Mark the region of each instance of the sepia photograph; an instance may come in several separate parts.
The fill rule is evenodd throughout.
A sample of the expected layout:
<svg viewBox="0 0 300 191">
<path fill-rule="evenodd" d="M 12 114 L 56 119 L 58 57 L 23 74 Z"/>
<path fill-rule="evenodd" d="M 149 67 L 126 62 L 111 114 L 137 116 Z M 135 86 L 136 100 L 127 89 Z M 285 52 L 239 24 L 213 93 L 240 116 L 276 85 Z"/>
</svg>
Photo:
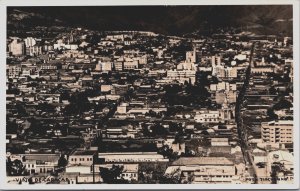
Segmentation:
<svg viewBox="0 0 300 191">
<path fill-rule="evenodd" d="M 77 1 L 64 3 L 20 3 L 12 1 L 1 6 L 5 26 L 1 68 L 3 79 L 1 114 L 3 116 L 1 150 L 3 157 L 2 180 L 4 189 L 115 189 L 116 184 L 121 184 L 123 189 L 151 188 L 169 189 L 261 188 L 274 189 L 299 188 L 299 0 L 276 1 L 253 3 L 222 3 L 205 1 L 171 4 L 152 4 L 148 1 L 144 4 L 103 4 L 101 0 L 92 4 Z"/>
</svg>

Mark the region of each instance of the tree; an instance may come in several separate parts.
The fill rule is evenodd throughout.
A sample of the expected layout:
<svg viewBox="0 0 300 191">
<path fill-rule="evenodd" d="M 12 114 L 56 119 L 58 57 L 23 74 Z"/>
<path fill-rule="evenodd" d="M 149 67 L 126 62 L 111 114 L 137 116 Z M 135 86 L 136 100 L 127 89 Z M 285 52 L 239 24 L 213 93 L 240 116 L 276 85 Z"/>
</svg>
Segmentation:
<svg viewBox="0 0 300 191">
<path fill-rule="evenodd" d="M 151 126 L 152 134 L 154 136 L 164 136 L 168 134 L 168 132 L 161 124 L 157 123 L 153 126 Z"/>
<path fill-rule="evenodd" d="M 179 182 L 180 178 L 176 176 L 171 176 L 165 175 L 161 177 L 160 180 L 160 184 L 179 184 L 180 182 L 180 180 Z"/>
<path fill-rule="evenodd" d="M 46 102 L 42 103 L 41 103 L 37 106 L 37 110 L 38 109 L 44 112 L 51 113 L 49 112 L 54 112 L 55 110 L 55 106 L 50 104 Z"/>
<path fill-rule="evenodd" d="M 68 162 L 64 156 L 65 155 L 61 155 L 61 156 L 58 161 L 58 167 L 65 167 L 68 163 Z"/>
<path fill-rule="evenodd" d="M 179 167 L 178 169 L 176 169 L 173 173 L 169 174 L 167 174 L 161 177 L 160 179 L 160 183 L 163 184 L 179 184 L 180 182 L 180 176 L 181 172 Z"/>
<path fill-rule="evenodd" d="M 282 99 L 277 103 L 273 106 L 274 111 L 275 110 L 288 109 L 291 107 L 293 107 L 293 104 L 290 102 L 284 99 Z"/>
<path fill-rule="evenodd" d="M 44 128 L 40 121 L 35 118 L 32 118 L 28 119 L 28 120 L 30 124 L 29 128 L 25 130 L 27 131 L 24 131 L 28 134 L 30 132 L 31 132 L 36 135 L 45 135 L 46 133 L 46 128 Z"/>
<path fill-rule="evenodd" d="M 179 123 L 170 122 L 169 125 L 169 130 L 172 132 L 177 132 L 181 130 L 182 130 L 182 125 L 183 124 Z"/>
<path fill-rule="evenodd" d="M 6 125 L 6 133 L 9 134 L 17 133 L 18 127 L 18 123 L 17 125 L 16 120 L 11 121 L 7 120 Z"/>
<path fill-rule="evenodd" d="M 122 178 L 121 175 L 123 171 L 124 167 L 125 166 L 112 165 L 112 168 L 108 168 L 100 167 L 100 175 L 103 180 L 104 183 L 112 184 L 121 183 L 127 183 L 127 181 Z"/>
<path fill-rule="evenodd" d="M 18 102 L 17 102 L 15 107 L 17 111 L 18 115 L 23 116 L 28 116 L 27 112 L 24 105 L 22 103 Z"/>
<path fill-rule="evenodd" d="M 167 145 L 165 145 L 159 149 L 158 153 L 163 155 L 164 158 L 167 158 L 165 157 L 170 158 L 171 157 L 173 153 L 173 149 L 169 148 L 169 146 Z"/>
<path fill-rule="evenodd" d="M 87 90 L 84 92 L 77 92 L 73 94 L 70 98 L 70 104 L 66 106 L 65 111 L 67 115 L 75 114 L 76 115 L 81 114 L 84 112 L 89 110 L 90 108 L 90 104 L 88 100 L 88 96 L 92 95 L 93 94 L 92 90 Z"/>
<path fill-rule="evenodd" d="M 67 136 L 68 134 L 69 124 L 67 123 L 63 123 L 65 124 L 62 124 L 60 129 L 63 136 Z"/>
<path fill-rule="evenodd" d="M 273 95 L 277 94 L 277 91 L 274 86 L 272 86 L 269 88 L 269 92 L 272 96 Z"/>
<path fill-rule="evenodd" d="M 9 157 L 6 164 L 7 166 L 7 171 L 8 175 L 13 176 L 18 176 L 25 175 L 26 173 L 26 169 L 22 162 L 23 161 L 21 161 L 17 159 L 13 161 L 11 161 L 10 157 Z"/>
<path fill-rule="evenodd" d="M 280 171 L 282 167 L 283 166 L 279 163 L 276 163 L 274 162 L 271 167 L 271 184 L 277 184 L 278 174 Z"/>
</svg>

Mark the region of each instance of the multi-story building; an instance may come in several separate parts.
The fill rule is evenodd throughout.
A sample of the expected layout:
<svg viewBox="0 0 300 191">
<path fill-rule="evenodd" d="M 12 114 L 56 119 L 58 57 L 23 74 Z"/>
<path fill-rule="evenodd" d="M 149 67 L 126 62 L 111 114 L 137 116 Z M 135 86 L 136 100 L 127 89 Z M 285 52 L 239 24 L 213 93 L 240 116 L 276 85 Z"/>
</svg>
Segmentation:
<svg viewBox="0 0 300 191">
<path fill-rule="evenodd" d="M 101 62 L 97 64 L 96 67 L 96 71 L 111 71 L 112 69 L 113 63 L 111 62 Z"/>
<path fill-rule="evenodd" d="M 24 40 L 26 47 L 31 47 L 35 45 L 36 43 L 36 39 L 32 37 L 28 37 L 25 39 Z"/>
<path fill-rule="evenodd" d="M 22 40 L 21 42 L 20 39 L 15 38 L 9 45 L 9 51 L 12 55 L 17 56 L 24 55 L 25 53 L 25 44 Z"/>
<path fill-rule="evenodd" d="M 130 58 L 125 58 L 124 65 L 124 69 L 126 70 L 137 69 L 138 68 L 138 64 L 139 64 L 138 60 L 134 60 Z"/>
<path fill-rule="evenodd" d="M 274 73 L 275 69 L 274 67 L 270 66 L 268 67 L 256 67 L 251 69 L 251 73 L 256 74 L 272 73 Z"/>
<path fill-rule="evenodd" d="M 31 56 L 38 55 L 42 54 L 42 46 L 35 45 L 33 46 L 26 47 L 26 54 Z"/>
<path fill-rule="evenodd" d="M 119 61 L 116 61 L 114 64 L 115 70 L 118 71 L 123 71 L 124 66 L 123 68 L 123 62 Z"/>
<path fill-rule="evenodd" d="M 220 112 L 218 111 L 206 110 L 202 110 L 197 112 L 196 113 L 196 114 L 194 118 L 195 121 L 201 123 L 219 123 L 220 119 Z"/>
<path fill-rule="evenodd" d="M 220 82 L 217 84 L 211 84 L 210 86 L 210 90 L 213 91 L 219 91 L 223 90 L 230 91 L 228 90 L 236 91 L 236 84 L 234 83 L 224 82 Z"/>
<path fill-rule="evenodd" d="M 213 69 L 216 65 L 217 66 L 221 64 L 221 56 L 212 56 L 211 58 L 211 62 Z"/>
<path fill-rule="evenodd" d="M 291 120 L 278 120 L 280 121 L 263 122 L 261 125 L 261 133 L 262 139 L 264 142 L 275 143 L 293 143 L 293 121 Z"/>
<path fill-rule="evenodd" d="M 186 54 L 186 62 L 196 63 L 197 60 L 195 59 L 197 58 L 196 54 L 196 50 L 195 49 L 192 51 L 187 51 Z"/>
<path fill-rule="evenodd" d="M 90 150 L 78 150 L 76 151 L 70 155 L 69 160 L 69 165 L 92 165 L 93 163 L 93 157 L 96 153 L 96 151 Z"/>
<path fill-rule="evenodd" d="M 190 63 L 184 62 L 177 65 L 177 69 L 173 70 L 167 70 L 167 77 L 166 79 L 172 80 L 176 80 L 183 84 L 184 83 L 186 82 L 191 84 L 195 84 L 195 82 L 196 72 L 194 63 Z"/>
<path fill-rule="evenodd" d="M 20 66 L 16 65 L 10 65 L 8 66 L 7 67 L 7 71 L 8 69 L 7 73 L 9 78 L 13 78 L 17 77 L 21 74 L 22 70 L 22 68 Z"/>
</svg>

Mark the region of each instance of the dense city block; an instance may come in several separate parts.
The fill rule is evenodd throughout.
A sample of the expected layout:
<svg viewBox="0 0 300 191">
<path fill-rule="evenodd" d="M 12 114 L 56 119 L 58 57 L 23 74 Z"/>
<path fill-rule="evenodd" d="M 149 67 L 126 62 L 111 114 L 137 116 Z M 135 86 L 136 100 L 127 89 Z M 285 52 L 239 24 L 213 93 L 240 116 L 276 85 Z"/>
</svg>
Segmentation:
<svg viewBox="0 0 300 191">
<path fill-rule="evenodd" d="M 6 164 L 7 182 L 14 184 L 119 184 L 129 183 L 138 184 L 278 184 L 293 183 L 294 173 L 293 132 L 293 40 L 290 36 L 276 35 L 259 35 L 242 28 L 227 27 L 216 30 L 208 36 L 195 33 L 183 36 L 171 36 L 149 31 L 100 31 L 79 27 L 60 26 L 44 27 L 40 26 L 10 31 L 7 37 L 6 90 Z M 28 13 L 19 11 L 14 14 L 25 17 Z"/>
</svg>

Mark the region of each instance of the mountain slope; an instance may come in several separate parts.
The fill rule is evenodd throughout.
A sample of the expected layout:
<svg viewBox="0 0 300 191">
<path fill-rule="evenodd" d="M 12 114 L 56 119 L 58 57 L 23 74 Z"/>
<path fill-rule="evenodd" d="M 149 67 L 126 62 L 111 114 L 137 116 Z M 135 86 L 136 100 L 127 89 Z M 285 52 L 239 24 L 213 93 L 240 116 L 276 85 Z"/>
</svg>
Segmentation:
<svg viewBox="0 0 300 191">
<path fill-rule="evenodd" d="M 204 30 L 230 26 L 235 27 L 248 27 L 249 30 L 258 34 L 273 34 L 292 35 L 292 6 L 286 5 L 240 5 L 238 6 L 141 6 L 123 6 L 71 7 L 8 7 L 8 24 L 15 24 L 17 21 L 25 26 L 44 25 L 50 26 L 56 24 L 62 24 L 72 26 L 83 26 L 91 29 L 100 30 L 147 30 L 165 34 L 180 35 L 198 30 Z M 16 15 L 16 10 L 23 13 Z"/>
</svg>

